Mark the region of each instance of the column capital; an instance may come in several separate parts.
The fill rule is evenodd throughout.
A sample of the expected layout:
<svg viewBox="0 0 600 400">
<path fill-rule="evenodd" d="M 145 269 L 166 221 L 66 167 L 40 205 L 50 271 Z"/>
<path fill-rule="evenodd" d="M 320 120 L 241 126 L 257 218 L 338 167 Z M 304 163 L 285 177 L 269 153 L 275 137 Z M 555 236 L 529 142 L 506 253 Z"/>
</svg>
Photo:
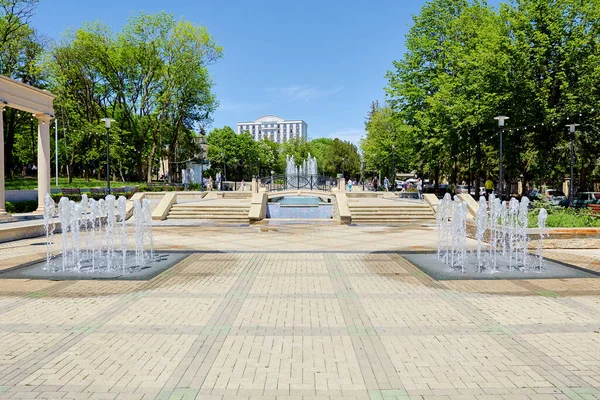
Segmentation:
<svg viewBox="0 0 600 400">
<path fill-rule="evenodd" d="M 42 113 L 44 114 L 33 114 L 34 117 L 38 119 L 38 121 L 44 122 L 48 122 L 53 119 L 55 117 L 48 114 Z"/>
</svg>

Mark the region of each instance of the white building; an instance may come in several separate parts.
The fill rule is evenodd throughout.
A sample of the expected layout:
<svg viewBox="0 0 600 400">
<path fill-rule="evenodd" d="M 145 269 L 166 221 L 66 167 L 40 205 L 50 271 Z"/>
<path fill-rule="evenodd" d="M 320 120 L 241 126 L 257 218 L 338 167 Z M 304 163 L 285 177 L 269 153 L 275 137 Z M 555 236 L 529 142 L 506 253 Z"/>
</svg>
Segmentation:
<svg viewBox="0 0 600 400">
<path fill-rule="evenodd" d="M 307 123 L 301 120 L 285 120 L 279 117 L 272 115 L 266 115 L 252 122 L 243 122 L 237 123 L 237 133 L 240 134 L 247 131 L 252 135 L 255 140 L 259 140 L 267 138 L 278 143 L 282 143 L 294 138 L 301 138 L 307 141 Z"/>
</svg>

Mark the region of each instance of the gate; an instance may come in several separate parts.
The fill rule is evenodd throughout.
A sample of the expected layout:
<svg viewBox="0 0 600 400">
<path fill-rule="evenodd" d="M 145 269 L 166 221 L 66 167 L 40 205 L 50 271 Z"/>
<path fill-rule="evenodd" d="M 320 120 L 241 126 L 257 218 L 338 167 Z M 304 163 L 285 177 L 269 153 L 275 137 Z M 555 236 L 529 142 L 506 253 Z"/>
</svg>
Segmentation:
<svg viewBox="0 0 600 400">
<path fill-rule="evenodd" d="M 334 178 L 318 175 L 295 175 L 274 175 L 261 178 L 261 182 L 265 184 L 269 191 L 278 191 L 298 189 L 313 190 L 330 191 L 333 186 L 337 183 Z"/>
</svg>

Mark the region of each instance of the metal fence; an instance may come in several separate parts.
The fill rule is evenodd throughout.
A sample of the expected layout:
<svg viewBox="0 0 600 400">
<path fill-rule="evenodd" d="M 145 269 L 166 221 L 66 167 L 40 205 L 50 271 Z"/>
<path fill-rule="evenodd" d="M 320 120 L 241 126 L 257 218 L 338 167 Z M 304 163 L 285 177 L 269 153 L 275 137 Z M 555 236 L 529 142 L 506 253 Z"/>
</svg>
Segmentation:
<svg viewBox="0 0 600 400">
<path fill-rule="evenodd" d="M 337 179 L 321 175 L 301 175 L 295 174 L 293 175 L 273 175 L 261 178 L 260 181 L 267 187 L 269 191 L 278 191 L 298 189 L 312 190 L 329 191 L 337 184 Z"/>
</svg>

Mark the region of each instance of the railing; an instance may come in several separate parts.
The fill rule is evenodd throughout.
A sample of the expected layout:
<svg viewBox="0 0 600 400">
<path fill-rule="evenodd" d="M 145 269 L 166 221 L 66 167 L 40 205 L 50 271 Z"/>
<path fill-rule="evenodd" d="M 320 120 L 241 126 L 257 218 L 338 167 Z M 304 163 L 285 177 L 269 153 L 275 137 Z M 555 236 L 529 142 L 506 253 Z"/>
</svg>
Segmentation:
<svg viewBox="0 0 600 400">
<path fill-rule="evenodd" d="M 337 181 L 333 178 L 328 177 L 321 175 L 302 175 L 294 174 L 292 175 L 274 175 L 260 178 L 261 184 L 264 184 L 268 189 L 268 191 L 278 191 L 299 189 L 312 190 L 329 191 L 336 185 Z"/>
</svg>

